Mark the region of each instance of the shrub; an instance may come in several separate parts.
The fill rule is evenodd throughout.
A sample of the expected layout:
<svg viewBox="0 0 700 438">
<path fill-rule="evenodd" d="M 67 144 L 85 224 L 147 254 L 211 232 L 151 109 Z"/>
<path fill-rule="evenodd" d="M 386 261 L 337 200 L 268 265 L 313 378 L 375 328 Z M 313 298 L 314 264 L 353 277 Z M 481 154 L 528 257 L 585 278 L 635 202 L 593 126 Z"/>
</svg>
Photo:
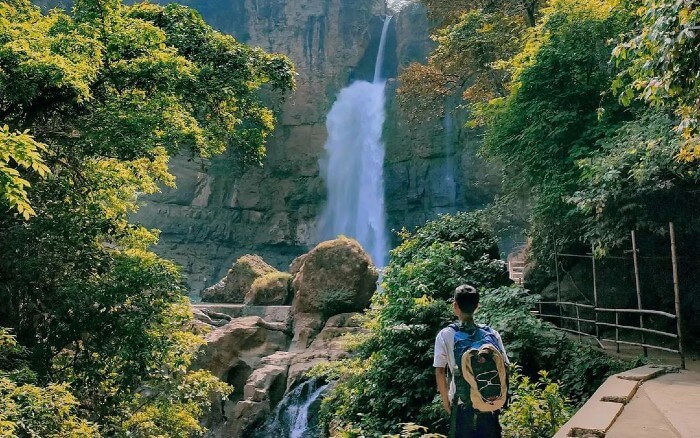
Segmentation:
<svg viewBox="0 0 700 438">
<path fill-rule="evenodd" d="M 401 426 L 401 433 L 393 435 L 386 435 L 382 438 L 446 438 L 446 436 L 444 435 L 432 433 L 429 432 L 428 428 L 418 425 L 414 423 L 402 423 L 398 425 Z"/>
<path fill-rule="evenodd" d="M 551 438 L 568 419 L 571 413 L 567 398 L 563 395 L 559 384 L 551 379 L 546 371 L 539 371 L 539 380 L 532 380 L 516 371 L 511 376 L 510 384 L 513 395 L 511 403 L 500 418 L 503 429 L 503 438 Z"/>
<path fill-rule="evenodd" d="M 518 412 L 511 417 L 514 427 L 537 406 L 553 407 L 549 424 L 558 424 L 568 411 L 563 405 L 566 398 L 577 404 L 586 399 L 608 375 L 631 365 L 608 357 L 602 352 L 575 342 L 550 324 L 535 317 L 530 311 L 538 299 L 519 287 L 509 286 L 503 262 L 499 260 L 495 239 L 478 213 L 443 216 L 413 233 L 402 232 L 402 243 L 393 252 L 383 281 L 383 293 L 375 295 L 371 310 L 365 316 L 365 326 L 370 332 L 356 340 L 356 358 L 319 368 L 314 373 L 338 382 L 322 402 L 320 421 L 333 435 L 346 437 L 379 436 L 383 433 L 401 433 L 401 423 L 414 423 L 426 426 L 435 433 L 447 433 L 449 420 L 439 404 L 432 363 L 434 340 L 437 332 L 454 320 L 452 308 L 446 301 L 458 284 L 469 283 L 481 289 L 481 304 L 475 316 L 477 322 L 489 324 L 500 332 L 511 359 L 521 364 L 524 375 L 536 379 L 540 370 L 546 370 L 545 375 L 539 374 L 541 383 L 516 376 L 514 385 L 519 389 L 522 400 Z M 531 398 L 540 387 L 546 390 L 540 397 Z M 559 386 L 554 379 L 564 382 Z"/>
<path fill-rule="evenodd" d="M 43 387 L 36 384 L 36 375 L 27 368 L 26 352 L 5 328 L 0 327 L 0 398 L 0 437 L 32 436 L 51 437 L 67 437 L 86 438 L 99 436 L 97 428 L 78 416 L 79 401 L 70 391 L 69 385 L 63 384 L 49 384 Z"/>
<path fill-rule="evenodd" d="M 425 424 L 435 431 L 445 431 L 448 423 L 438 405 L 433 403 L 436 395 L 432 362 L 432 350 L 436 333 L 453 320 L 452 310 L 446 302 L 456 286 L 466 282 L 479 287 L 508 284 L 504 262 L 500 260 L 495 238 L 479 214 L 461 213 L 453 216 L 445 215 L 412 233 L 404 231 L 399 234 L 403 242 L 393 251 L 383 282 L 383 293 L 376 295 L 366 320 L 371 334 L 359 344 L 358 359 L 341 367 L 339 383 L 324 401 L 321 412 L 321 420 L 329 429 L 354 436 L 352 430 L 367 435 L 399 431 L 398 423 L 404 420 Z"/>
</svg>

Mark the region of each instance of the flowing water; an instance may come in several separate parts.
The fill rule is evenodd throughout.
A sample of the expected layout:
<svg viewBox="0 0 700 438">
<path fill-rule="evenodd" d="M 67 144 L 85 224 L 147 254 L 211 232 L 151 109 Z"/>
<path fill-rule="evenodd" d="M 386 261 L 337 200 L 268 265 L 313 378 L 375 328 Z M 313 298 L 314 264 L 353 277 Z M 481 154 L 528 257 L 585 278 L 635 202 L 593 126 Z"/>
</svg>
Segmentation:
<svg viewBox="0 0 700 438">
<path fill-rule="evenodd" d="M 324 147 L 326 152 L 321 162 L 321 173 L 327 188 L 327 203 L 319 219 L 318 236 L 319 240 L 331 239 L 341 234 L 358 240 L 379 267 L 385 266 L 388 253 L 388 234 L 386 228 L 383 171 L 385 150 L 382 141 L 382 131 L 385 118 L 385 81 L 381 76 L 387 32 L 392 16 L 387 16 L 384 21 L 376 62 L 373 82 L 357 81 L 341 90 L 327 117 L 328 138 Z"/>
<path fill-rule="evenodd" d="M 456 201 L 456 194 L 455 165 L 455 149 L 454 128 L 453 115 L 446 111 L 443 121 L 443 149 L 445 156 L 445 160 L 442 169 L 442 183 L 444 186 L 444 192 L 450 205 L 454 205 Z"/>
<path fill-rule="evenodd" d="M 274 412 L 268 419 L 262 428 L 256 432 L 255 438 L 315 438 L 319 436 L 315 415 L 318 411 L 318 404 L 324 391 L 328 388 L 328 384 L 324 384 L 316 379 L 310 379 L 302 383 L 285 395 L 276 408 Z"/>
<path fill-rule="evenodd" d="M 381 76 L 387 32 L 391 17 L 387 16 L 384 22 L 376 62 L 373 82 L 357 81 L 342 90 L 327 117 L 328 140 L 325 145 L 326 154 L 321 163 L 321 172 L 327 186 L 328 202 L 319 220 L 319 240 L 333 238 L 341 234 L 357 239 L 370 254 L 375 264 L 381 267 L 385 265 L 388 252 L 388 241 L 385 220 L 383 172 L 384 158 L 384 146 L 381 139 L 385 115 L 385 81 Z M 255 434 L 255 438 L 315 438 L 319 436 L 316 416 L 321 398 L 328 385 L 313 378 L 302 383 L 285 395 L 267 421 Z"/>
</svg>

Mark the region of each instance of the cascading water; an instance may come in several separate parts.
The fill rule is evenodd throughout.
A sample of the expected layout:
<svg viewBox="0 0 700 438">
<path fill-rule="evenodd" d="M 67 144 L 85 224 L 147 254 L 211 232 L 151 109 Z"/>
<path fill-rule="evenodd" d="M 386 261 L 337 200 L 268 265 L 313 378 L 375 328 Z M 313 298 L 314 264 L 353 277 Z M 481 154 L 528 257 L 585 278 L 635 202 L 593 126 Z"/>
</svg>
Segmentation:
<svg viewBox="0 0 700 438">
<path fill-rule="evenodd" d="M 269 417 L 264 426 L 255 433 L 255 438 L 315 438 L 320 436 L 314 416 L 318 409 L 318 404 L 322 395 L 329 385 L 323 383 L 316 379 L 311 379 L 302 383 L 290 392 L 280 401 L 273 414 Z"/>
<path fill-rule="evenodd" d="M 318 234 L 319 240 L 334 238 L 341 234 L 357 239 L 368 252 L 377 266 L 385 266 L 388 253 L 388 241 L 385 218 L 383 168 L 385 152 L 381 137 L 385 116 L 385 81 L 381 76 L 386 38 L 391 16 L 387 16 L 384 21 L 375 67 L 373 82 L 357 81 L 340 91 L 337 99 L 327 116 L 328 139 L 325 145 L 326 155 L 321 161 L 321 172 L 327 187 L 328 201 L 319 220 Z"/>
<path fill-rule="evenodd" d="M 443 165 L 440 185 L 443 187 L 439 192 L 444 194 L 445 200 L 449 205 L 453 206 L 456 201 L 456 189 L 457 191 L 455 176 L 455 145 L 456 141 L 454 137 L 453 128 L 453 115 L 446 111 L 443 121 L 443 151 L 445 156 Z"/>
</svg>

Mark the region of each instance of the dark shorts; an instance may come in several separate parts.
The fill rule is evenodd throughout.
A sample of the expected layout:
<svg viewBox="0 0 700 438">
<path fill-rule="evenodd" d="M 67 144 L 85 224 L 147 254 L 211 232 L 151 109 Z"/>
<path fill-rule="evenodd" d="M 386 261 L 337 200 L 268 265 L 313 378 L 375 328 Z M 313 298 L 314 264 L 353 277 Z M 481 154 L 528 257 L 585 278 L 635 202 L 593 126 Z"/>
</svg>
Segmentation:
<svg viewBox="0 0 700 438">
<path fill-rule="evenodd" d="M 501 438 L 501 427 L 499 421 L 499 413 L 477 413 L 470 407 L 453 403 L 452 408 L 450 434 L 450 438 Z"/>
</svg>

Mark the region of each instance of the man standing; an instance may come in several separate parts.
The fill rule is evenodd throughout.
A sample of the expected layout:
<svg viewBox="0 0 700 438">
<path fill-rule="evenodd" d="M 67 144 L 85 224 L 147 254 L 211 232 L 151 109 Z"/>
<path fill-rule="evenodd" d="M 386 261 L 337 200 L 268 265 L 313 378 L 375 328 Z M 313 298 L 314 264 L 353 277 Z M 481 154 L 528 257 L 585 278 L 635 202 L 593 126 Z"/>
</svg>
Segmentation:
<svg viewBox="0 0 700 438">
<path fill-rule="evenodd" d="M 501 427 L 499 421 L 499 412 L 505 401 L 507 394 L 507 381 L 506 368 L 508 360 L 500 335 L 488 326 L 476 325 L 473 316 L 479 304 L 479 292 L 471 285 L 461 285 L 455 289 L 453 307 L 454 312 L 459 321 L 441 330 L 436 337 L 434 353 L 434 363 L 437 385 L 445 410 L 451 415 L 450 438 L 501 438 Z"/>
</svg>

